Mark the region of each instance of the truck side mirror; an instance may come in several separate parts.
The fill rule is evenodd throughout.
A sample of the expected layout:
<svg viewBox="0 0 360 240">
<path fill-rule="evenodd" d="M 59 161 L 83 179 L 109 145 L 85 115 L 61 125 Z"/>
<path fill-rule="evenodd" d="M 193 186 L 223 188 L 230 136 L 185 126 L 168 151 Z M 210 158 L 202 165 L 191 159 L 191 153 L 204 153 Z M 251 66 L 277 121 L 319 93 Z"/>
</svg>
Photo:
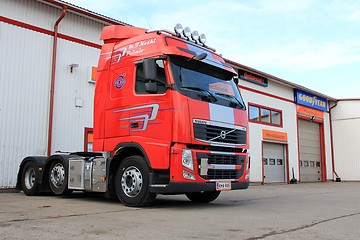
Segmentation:
<svg viewBox="0 0 360 240">
<path fill-rule="evenodd" d="M 157 93 L 158 91 L 158 87 L 156 82 L 150 81 L 146 83 L 145 84 L 145 91 L 149 93 Z"/>
<path fill-rule="evenodd" d="M 143 65 L 144 75 L 145 81 L 156 81 L 157 77 L 157 69 L 156 60 L 154 59 L 144 59 L 143 61 Z"/>
<path fill-rule="evenodd" d="M 235 84 L 238 85 L 239 83 L 239 79 L 235 77 L 233 79 Z"/>
<path fill-rule="evenodd" d="M 158 91 L 158 87 L 156 82 L 157 76 L 157 70 L 156 59 L 144 59 L 143 62 L 143 67 L 145 82 L 146 80 L 145 87 L 145 91 L 149 93 L 157 93 Z"/>
</svg>

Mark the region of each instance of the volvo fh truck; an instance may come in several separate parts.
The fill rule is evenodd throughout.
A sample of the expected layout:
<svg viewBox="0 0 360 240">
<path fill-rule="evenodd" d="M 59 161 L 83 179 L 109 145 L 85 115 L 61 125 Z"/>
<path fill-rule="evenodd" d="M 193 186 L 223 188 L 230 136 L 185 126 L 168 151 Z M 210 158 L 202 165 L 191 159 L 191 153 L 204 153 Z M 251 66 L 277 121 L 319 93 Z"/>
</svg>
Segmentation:
<svg viewBox="0 0 360 240">
<path fill-rule="evenodd" d="M 248 152 L 248 120 L 246 108 L 238 87 L 236 73 L 215 50 L 205 45 L 205 36 L 196 31 L 192 32 L 178 24 L 175 28 L 175 32 L 163 30 L 150 31 L 145 29 L 128 26 L 109 26 L 104 28 L 100 39 L 104 41 L 99 59 L 95 87 L 93 129 L 94 135 L 93 152 L 78 152 L 63 154 L 55 154 L 49 157 L 41 156 L 29 156 L 22 161 L 19 170 L 17 187 L 27 195 L 36 195 L 45 192 L 51 192 L 57 195 L 66 194 L 72 191 L 104 192 L 106 197 L 117 197 L 125 206 L 145 206 L 151 204 L 158 194 L 185 194 L 193 202 L 209 202 L 215 200 L 222 191 L 248 188 L 250 174 Z M 110 157 L 103 157 L 102 152 L 112 152 Z"/>
</svg>

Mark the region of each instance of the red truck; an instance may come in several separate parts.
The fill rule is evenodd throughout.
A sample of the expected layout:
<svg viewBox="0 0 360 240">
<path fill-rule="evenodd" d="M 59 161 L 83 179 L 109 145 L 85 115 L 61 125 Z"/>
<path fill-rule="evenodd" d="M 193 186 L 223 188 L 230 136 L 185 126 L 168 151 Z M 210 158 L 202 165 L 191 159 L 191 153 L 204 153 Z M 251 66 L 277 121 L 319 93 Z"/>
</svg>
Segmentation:
<svg viewBox="0 0 360 240">
<path fill-rule="evenodd" d="M 209 202 L 215 200 L 223 190 L 247 189 L 249 185 L 250 167 L 248 155 L 248 120 L 246 108 L 237 85 L 236 72 L 212 49 L 205 45 L 205 37 L 178 24 L 173 32 L 163 30 L 149 31 L 145 29 L 128 26 L 109 26 L 104 28 L 101 37 L 104 42 L 99 59 L 94 102 L 94 131 L 93 152 L 76 152 L 68 154 L 56 154 L 49 157 L 29 156 L 22 161 L 19 169 L 17 187 L 27 195 L 36 195 L 43 192 L 51 192 L 57 195 L 68 193 L 72 191 L 104 192 L 107 197 L 116 197 L 127 206 L 146 206 L 153 202 L 157 194 L 185 194 L 193 202 Z M 112 152 L 111 157 L 104 158 L 102 152 Z"/>
</svg>

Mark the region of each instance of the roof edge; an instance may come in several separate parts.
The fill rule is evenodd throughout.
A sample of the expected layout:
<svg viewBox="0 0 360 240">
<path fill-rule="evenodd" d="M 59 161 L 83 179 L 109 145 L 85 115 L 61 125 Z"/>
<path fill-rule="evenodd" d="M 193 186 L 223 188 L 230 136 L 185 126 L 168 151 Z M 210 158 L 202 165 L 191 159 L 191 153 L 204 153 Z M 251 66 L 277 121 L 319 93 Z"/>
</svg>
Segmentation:
<svg viewBox="0 0 360 240">
<path fill-rule="evenodd" d="M 267 78 L 271 78 L 272 80 L 283 84 L 287 86 L 305 91 L 324 98 L 331 101 L 336 101 L 337 99 L 318 92 L 305 87 L 291 82 L 285 80 L 274 76 L 263 72 L 253 68 L 247 66 L 228 59 L 224 58 L 225 62 L 229 64 L 231 64 L 242 69 L 250 71 L 254 73 L 262 76 Z"/>
<path fill-rule="evenodd" d="M 115 19 L 111 18 L 105 16 L 86 9 L 61 0 L 35 0 L 37 1 L 46 4 L 54 6 L 62 7 L 66 6 L 68 11 L 69 10 L 79 14 L 80 15 L 84 15 L 93 19 L 100 22 L 107 23 L 111 25 L 118 25 L 131 26 L 131 25 Z"/>
</svg>

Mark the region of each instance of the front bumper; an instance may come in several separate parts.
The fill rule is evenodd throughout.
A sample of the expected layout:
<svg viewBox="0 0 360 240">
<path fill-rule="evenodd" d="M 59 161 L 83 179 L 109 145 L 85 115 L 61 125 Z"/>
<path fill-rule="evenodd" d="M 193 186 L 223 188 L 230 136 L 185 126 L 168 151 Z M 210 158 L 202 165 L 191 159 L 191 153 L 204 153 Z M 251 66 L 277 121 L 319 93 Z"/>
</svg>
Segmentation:
<svg viewBox="0 0 360 240">
<path fill-rule="evenodd" d="M 172 194 L 193 192 L 212 191 L 216 191 L 216 182 L 175 182 L 171 181 L 169 184 L 165 184 L 153 185 L 150 186 L 150 191 L 154 193 L 167 194 Z M 231 182 L 231 190 L 246 189 L 247 189 L 249 185 L 249 181 L 243 181 L 241 182 Z"/>
</svg>

